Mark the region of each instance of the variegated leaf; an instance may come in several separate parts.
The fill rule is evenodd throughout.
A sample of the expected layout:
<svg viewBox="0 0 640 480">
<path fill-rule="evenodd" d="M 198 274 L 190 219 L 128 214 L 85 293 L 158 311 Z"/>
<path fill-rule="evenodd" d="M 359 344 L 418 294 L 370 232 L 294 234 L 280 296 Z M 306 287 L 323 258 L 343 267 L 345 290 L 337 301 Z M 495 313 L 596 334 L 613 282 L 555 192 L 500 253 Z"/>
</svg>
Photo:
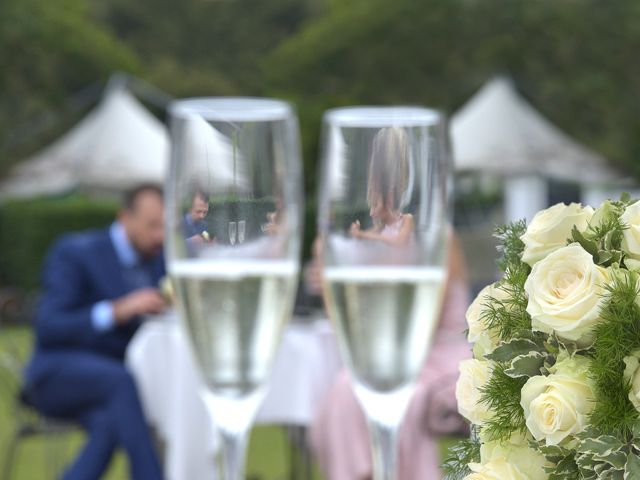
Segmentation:
<svg viewBox="0 0 640 480">
<path fill-rule="evenodd" d="M 630 453 L 627 458 L 627 460 L 624 471 L 624 480 L 636 480 L 640 479 L 640 457 L 632 453 Z"/>
<path fill-rule="evenodd" d="M 614 436 L 602 435 L 601 437 L 584 439 L 580 444 L 578 448 L 579 452 L 602 457 L 606 457 L 610 455 L 614 452 L 620 451 L 624 446 L 622 442 Z"/>
<path fill-rule="evenodd" d="M 521 355 L 525 355 L 531 352 L 536 352 L 540 350 L 540 346 L 531 340 L 527 339 L 515 339 L 503 343 L 496 348 L 492 353 L 486 356 L 487 359 L 503 363 L 510 362 L 517 357 Z"/>
<path fill-rule="evenodd" d="M 522 377 L 533 377 L 541 374 L 541 367 L 543 366 L 546 355 L 538 351 L 534 351 L 526 354 L 518 356 L 512 360 L 510 368 L 504 371 L 506 374 L 513 378 Z"/>
</svg>

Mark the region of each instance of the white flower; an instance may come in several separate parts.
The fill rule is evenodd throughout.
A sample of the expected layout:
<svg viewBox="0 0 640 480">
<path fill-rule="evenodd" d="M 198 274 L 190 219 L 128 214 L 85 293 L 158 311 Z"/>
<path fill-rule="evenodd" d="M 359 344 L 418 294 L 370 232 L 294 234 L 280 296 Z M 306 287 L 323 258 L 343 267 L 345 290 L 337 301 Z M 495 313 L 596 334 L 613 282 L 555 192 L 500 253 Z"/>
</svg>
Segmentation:
<svg viewBox="0 0 640 480">
<path fill-rule="evenodd" d="M 584 347 L 589 345 L 593 342 L 592 329 L 600 318 L 600 307 L 603 301 L 602 296 L 605 292 L 604 285 L 609 279 L 609 271 L 594 264 L 592 256 L 578 244 L 572 244 L 554 252 L 541 261 L 535 264 L 524 286 L 528 299 L 527 312 L 532 316 L 532 329 L 549 333 L 555 332 L 562 339 L 575 342 Z"/>
<path fill-rule="evenodd" d="M 489 379 L 491 374 L 491 363 L 487 361 L 483 361 L 474 359 L 468 359 L 460 362 L 459 367 L 460 375 L 456 384 L 456 397 L 458 404 L 458 412 L 474 424 L 481 424 L 487 421 L 491 417 L 491 413 L 489 409 L 485 404 L 479 401 L 482 395 L 480 389 L 485 386 Z"/>
<path fill-rule="evenodd" d="M 627 270 L 633 271 L 640 272 L 640 260 L 632 259 L 628 257 L 627 256 L 624 261 L 625 266 L 629 269 Z"/>
<path fill-rule="evenodd" d="M 629 398 L 636 410 L 640 411 L 640 350 L 639 350 L 632 353 L 631 355 L 624 358 L 625 369 L 624 372 L 624 379 L 630 383 L 631 387 L 629 394 Z"/>
<path fill-rule="evenodd" d="M 509 463 L 504 459 L 496 459 L 485 464 L 475 463 L 470 463 L 469 467 L 472 471 L 472 473 L 463 478 L 466 480 L 532 480 L 515 466 Z"/>
<path fill-rule="evenodd" d="M 480 291 L 465 313 L 468 326 L 468 341 L 474 343 L 474 356 L 477 358 L 482 358 L 493 351 L 499 343 L 499 338 L 496 332 L 490 330 L 483 317 L 487 309 L 486 305 L 494 298 L 498 300 L 505 300 L 509 295 L 502 289 L 493 284 L 490 284 Z"/>
<path fill-rule="evenodd" d="M 543 441 L 548 445 L 558 445 L 570 436 L 583 431 L 588 422 L 588 416 L 594 408 L 594 395 L 592 385 L 588 375 L 589 360 L 584 357 L 576 356 L 572 358 L 559 359 L 549 376 L 539 376 L 531 377 L 524 385 L 521 392 L 521 401 L 528 429 L 536 440 Z"/>
<path fill-rule="evenodd" d="M 623 231 L 622 248 L 627 255 L 627 257 L 636 260 L 640 260 L 640 201 L 626 207 L 624 213 L 620 216 L 620 220 L 629 227 Z"/>
<path fill-rule="evenodd" d="M 583 207 L 575 202 L 568 205 L 560 203 L 535 214 L 524 235 L 519 238 L 526 244 L 521 260 L 532 266 L 554 251 L 566 245 L 567 241 L 571 235 L 571 231 L 574 225 L 581 231 L 586 229 L 594 211 L 591 207 Z"/>
<path fill-rule="evenodd" d="M 501 459 L 514 466 L 530 480 L 547 480 L 549 476 L 543 469 L 547 464 L 546 458 L 540 453 L 529 447 L 527 438 L 518 433 L 512 435 L 508 441 L 494 441 L 486 439 L 483 431 L 480 434 L 480 439 L 482 443 L 480 451 L 482 465 Z"/>
</svg>

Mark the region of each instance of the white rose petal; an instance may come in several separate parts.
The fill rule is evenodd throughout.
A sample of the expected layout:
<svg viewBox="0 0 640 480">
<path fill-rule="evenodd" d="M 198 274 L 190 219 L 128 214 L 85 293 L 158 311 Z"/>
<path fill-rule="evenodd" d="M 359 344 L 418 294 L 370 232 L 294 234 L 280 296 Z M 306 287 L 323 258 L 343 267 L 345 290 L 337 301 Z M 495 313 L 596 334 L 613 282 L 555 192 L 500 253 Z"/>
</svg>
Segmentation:
<svg viewBox="0 0 640 480">
<path fill-rule="evenodd" d="M 504 459 L 496 459 L 485 464 L 473 463 L 469 464 L 472 473 L 463 478 L 465 480 L 532 480 L 515 466 L 510 464 Z"/>
<path fill-rule="evenodd" d="M 483 361 L 474 359 L 460 361 L 459 367 L 460 375 L 456 384 L 456 397 L 458 404 L 458 412 L 474 424 L 481 424 L 487 421 L 491 417 L 491 413 L 487 406 L 479 401 L 482 395 L 480 389 L 485 386 L 490 377 L 491 371 L 491 363 L 487 361 Z"/>
<path fill-rule="evenodd" d="M 600 309 L 605 291 L 604 284 L 611 278 L 608 270 L 594 264 L 592 256 L 578 244 L 572 244 L 554 252 L 541 261 L 535 264 L 525 284 L 525 290 L 528 296 L 527 312 L 532 316 L 532 329 L 548 333 L 555 333 L 562 339 L 575 342 L 584 348 L 593 342 L 592 329 L 600 319 Z"/>
<path fill-rule="evenodd" d="M 569 437 L 583 431 L 588 422 L 588 416 L 594 408 L 594 395 L 591 381 L 588 376 L 588 360 L 583 357 L 575 357 L 567 360 L 567 365 L 562 365 L 560 360 L 554 372 L 548 376 L 539 376 L 531 377 L 522 388 L 521 395 L 521 404 L 523 408 L 528 429 L 536 440 L 543 441 L 548 445 L 558 445 Z"/>
<path fill-rule="evenodd" d="M 622 248 L 629 258 L 640 260 L 640 200 L 626 208 L 624 213 L 620 216 L 620 220 L 629 227 L 623 231 Z"/>
<path fill-rule="evenodd" d="M 499 340 L 497 333 L 490 331 L 486 323 L 483 319 L 487 304 L 493 298 L 500 300 L 506 299 L 508 295 L 503 289 L 493 284 L 490 284 L 480 291 L 480 292 L 468 308 L 465 316 L 468 324 L 468 341 L 474 343 L 474 354 L 477 358 L 481 358 L 493 351 L 498 344 Z"/>
<path fill-rule="evenodd" d="M 637 410 L 640 411 L 640 350 L 632 353 L 633 354 L 624 358 L 625 369 L 623 374 L 625 381 L 629 382 L 631 386 L 631 389 L 629 393 L 629 399 Z"/>
<path fill-rule="evenodd" d="M 546 458 L 539 452 L 529 447 L 529 439 L 518 433 L 512 435 L 508 441 L 496 441 L 485 438 L 485 434 L 482 430 L 480 434 L 480 439 L 482 443 L 480 452 L 481 458 L 481 464 L 486 464 L 492 461 L 503 459 L 509 464 L 514 466 L 530 480 L 548 480 L 548 474 L 544 471 L 544 467 L 548 465 Z"/>
<path fill-rule="evenodd" d="M 594 212 L 591 207 L 583 207 L 575 202 L 568 205 L 559 203 L 536 214 L 521 238 L 525 245 L 522 257 L 523 261 L 532 266 L 554 251 L 565 246 L 571 235 L 571 230 L 575 226 L 580 230 L 585 230 Z"/>
</svg>

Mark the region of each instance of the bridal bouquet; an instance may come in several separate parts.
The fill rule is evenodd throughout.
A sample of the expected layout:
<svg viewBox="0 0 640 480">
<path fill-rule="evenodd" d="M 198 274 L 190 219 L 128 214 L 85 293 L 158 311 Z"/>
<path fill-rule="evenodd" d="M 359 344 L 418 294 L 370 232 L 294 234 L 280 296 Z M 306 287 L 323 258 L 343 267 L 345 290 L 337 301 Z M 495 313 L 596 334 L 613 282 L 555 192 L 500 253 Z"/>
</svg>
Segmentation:
<svg viewBox="0 0 640 480">
<path fill-rule="evenodd" d="M 623 195 L 619 201 L 606 201 L 596 210 L 576 204 L 559 204 L 537 213 L 529 225 L 519 222 L 498 229 L 497 234 L 500 240 L 502 279 L 482 290 L 467 311 L 468 338 L 473 344 L 473 359 L 462 361 L 456 390 L 459 412 L 471 422 L 471 438 L 452 447 L 443 466 L 446 478 L 452 480 L 505 480 L 640 479 L 640 204 Z"/>
</svg>

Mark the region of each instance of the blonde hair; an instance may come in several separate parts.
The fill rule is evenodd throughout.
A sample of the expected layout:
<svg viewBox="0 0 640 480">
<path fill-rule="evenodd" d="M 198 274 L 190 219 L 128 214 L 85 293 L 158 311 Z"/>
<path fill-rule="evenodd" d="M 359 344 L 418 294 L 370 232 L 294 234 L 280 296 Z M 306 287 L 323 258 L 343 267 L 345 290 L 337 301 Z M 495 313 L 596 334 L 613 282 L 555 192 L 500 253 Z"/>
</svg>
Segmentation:
<svg viewBox="0 0 640 480">
<path fill-rule="evenodd" d="M 369 172 L 367 194 L 367 202 L 371 207 L 378 197 L 382 199 L 383 205 L 389 210 L 396 210 L 402 207 L 401 203 L 406 191 L 408 179 L 408 165 L 409 145 L 407 133 L 404 129 L 397 127 L 388 127 L 380 130 L 376 135 L 373 142 Z"/>
</svg>

